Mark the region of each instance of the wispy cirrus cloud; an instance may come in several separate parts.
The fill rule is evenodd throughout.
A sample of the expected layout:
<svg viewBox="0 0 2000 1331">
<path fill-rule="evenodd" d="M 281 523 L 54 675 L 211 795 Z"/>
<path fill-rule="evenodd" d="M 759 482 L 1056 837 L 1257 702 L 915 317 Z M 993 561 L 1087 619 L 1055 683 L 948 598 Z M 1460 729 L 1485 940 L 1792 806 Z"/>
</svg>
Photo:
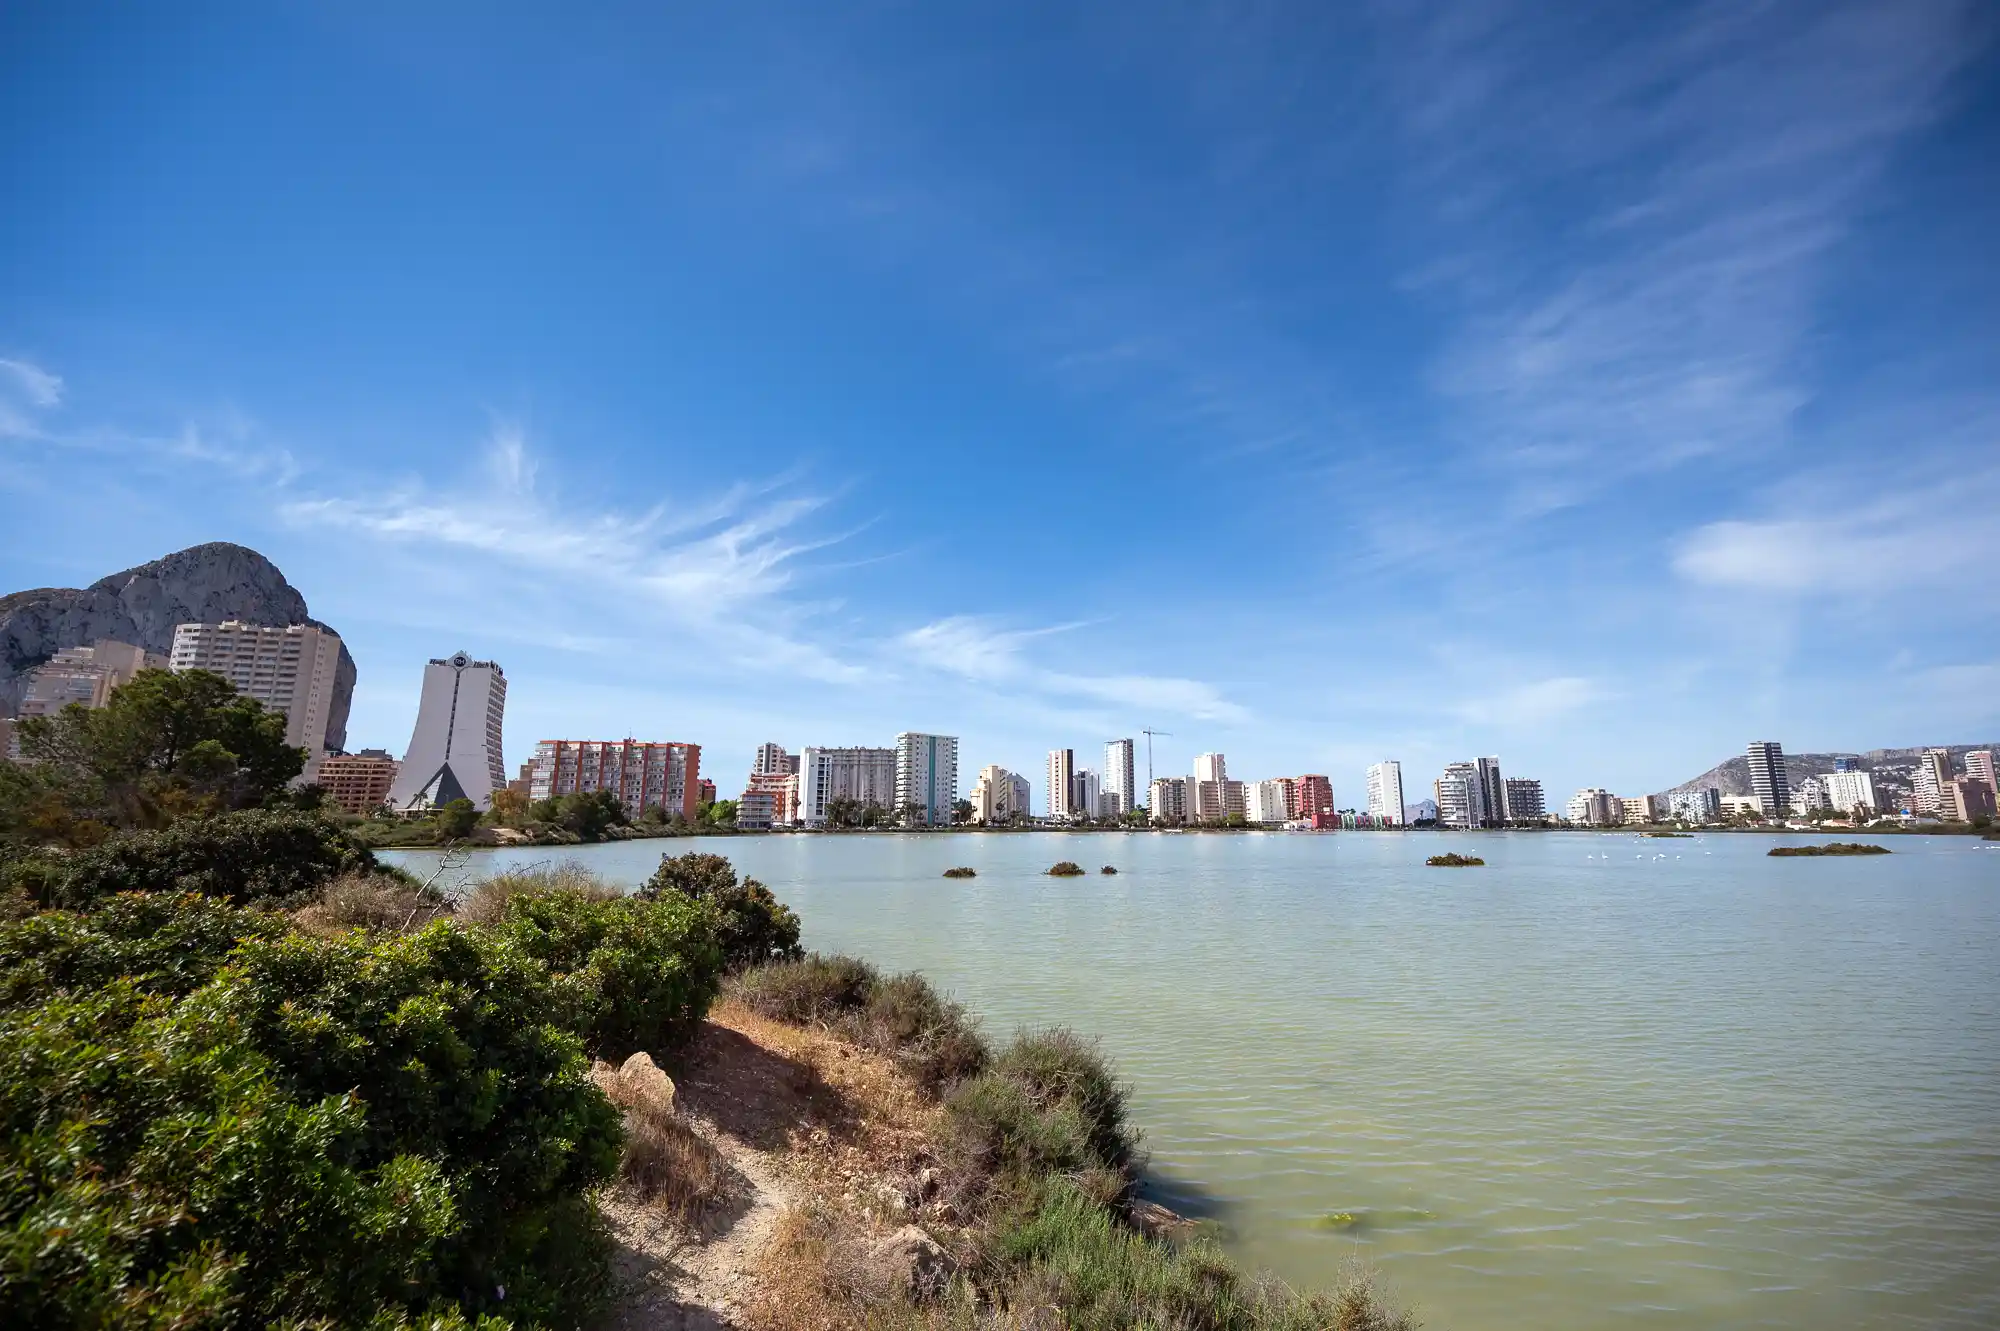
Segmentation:
<svg viewBox="0 0 2000 1331">
<path fill-rule="evenodd" d="M 1251 714 L 1208 683 L 1194 679 L 1133 674 L 1093 675 L 1050 668 L 1030 660 L 1024 648 L 1032 642 L 1083 627 L 1071 623 L 1032 629 L 1008 629 L 979 616 L 952 616 L 901 634 L 895 642 L 903 651 L 929 667 L 991 687 L 1015 689 L 1023 693 L 1083 699 L 1221 723 L 1245 722 Z"/>
<path fill-rule="evenodd" d="M 827 502 L 819 496 L 770 497 L 741 486 L 706 501 L 677 506 L 664 501 L 637 513 L 577 505 L 544 487 L 524 429 L 502 420 L 494 426 L 484 449 L 484 484 L 441 491 L 412 480 L 380 494 L 297 496 L 280 505 L 280 517 L 297 527 L 347 530 L 396 545 L 474 554 L 536 581 L 542 594 L 572 607 L 621 602 L 629 609 L 610 618 L 636 634 L 647 615 L 660 615 L 703 635 L 710 646 L 739 664 L 787 670 L 826 680 L 851 680 L 863 673 L 821 644 L 806 641 L 797 630 L 804 609 L 792 593 L 801 558 L 840 539 L 802 535 L 802 523 Z"/>
<path fill-rule="evenodd" d="M 1519 476 L 1513 507 L 1528 515 L 1579 501 L 1620 477 L 1721 453 L 1760 455 L 1782 446 L 1813 387 L 1810 341 L 1829 265 L 1897 146 L 1935 117 L 1975 46 L 1974 7 L 1960 2 L 1705 4 L 1642 18 L 1606 11 L 1477 0 L 1392 23 L 1406 56 L 1402 100 L 1422 164 L 1416 184 L 1457 259 L 1436 261 L 1420 282 L 1456 313 L 1457 327 L 1433 374 L 1436 387 L 1459 408 L 1468 449 Z"/>
<path fill-rule="evenodd" d="M 38 434 L 41 415 L 62 403 L 63 383 L 61 378 L 26 360 L 0 358 L 0 438 L 32 436 Z"/>
<path fill-rule="evenodd" d="M 1452 710 L 1461 718 L 1476 725 L 1515 728 L 1541 726 L 1616 696 L 1614 692 L 1598 680 L 1581 676 L 1556 676 L 1509 687 L 1459 703 Z"/>
</svg>

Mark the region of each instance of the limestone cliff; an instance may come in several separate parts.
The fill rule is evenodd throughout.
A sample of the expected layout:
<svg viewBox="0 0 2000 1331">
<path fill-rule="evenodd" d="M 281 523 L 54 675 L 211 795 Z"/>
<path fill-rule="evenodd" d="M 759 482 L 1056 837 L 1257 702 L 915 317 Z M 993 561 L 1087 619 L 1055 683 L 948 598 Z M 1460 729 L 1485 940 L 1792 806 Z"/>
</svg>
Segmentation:
<svg viewBox="0 0 2000 1331">
<path fill-rule="evenodd" d="M 0 716 L 13 715 L 18 707 L 25 673 L 60 650 L 105 638 L 132 643 L 158 653 L 169 652 L 177 623 L 237 620 L 264 625 L 321 624 L 309 618 L 306 600 L 265 556 L 241 545 L 217 542 L 195 546 L 104 578 L 85 589 L 42 588 L 0 597 Z M 343 643 L 325 741 L 329 749 L 343 748 L 356 670 L 352 657 Z"/>
</svg>

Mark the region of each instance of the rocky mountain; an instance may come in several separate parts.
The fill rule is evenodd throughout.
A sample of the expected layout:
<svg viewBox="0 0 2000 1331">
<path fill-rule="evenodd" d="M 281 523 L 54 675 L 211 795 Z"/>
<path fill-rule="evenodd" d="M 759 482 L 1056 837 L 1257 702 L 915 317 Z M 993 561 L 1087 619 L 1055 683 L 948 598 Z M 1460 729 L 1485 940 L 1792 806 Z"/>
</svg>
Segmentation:
<svg viewBox="0 0 2000 1331">
<path fill-rule="evenodd" d="M 1794 787 L 1808 777 L 1833 772 L 1836 757 L 1856 757 L 1859 767 L 1876 775 L 1878 789 L 1907 789 L 1911 770 L 1926 747 L 1947 747 L 1962 770 L 1964 753 L 1977 749 L 2000 748 L 2000 743 L 1972 744 L 1881 749 L 1860 753 L 1785 753 L 1787 780 Z M 1712 786 L 1724 794 L 1752 795 L 1747 756 L 1738 753 L 1699 776 L 1670 789 L 1668 795 Z"/>
<path fill-rule="evenodd" d="M 0 597 L 0 717 L 17 712 L 25 673 L 63 649 L 105 638 L 131 643 L 162 654 L 170 651 L 176 624 L 235 620 L 264 625 L 329 627 L 309 618 L 306 601 L 267 557 L 245 546 L 218 542 L 195 546 L 103 578 L 85 589 L 42 588 Z M 357 668 L 343 644 L 326 736 L 328 749 L 342 749 Z"/>
</svg>

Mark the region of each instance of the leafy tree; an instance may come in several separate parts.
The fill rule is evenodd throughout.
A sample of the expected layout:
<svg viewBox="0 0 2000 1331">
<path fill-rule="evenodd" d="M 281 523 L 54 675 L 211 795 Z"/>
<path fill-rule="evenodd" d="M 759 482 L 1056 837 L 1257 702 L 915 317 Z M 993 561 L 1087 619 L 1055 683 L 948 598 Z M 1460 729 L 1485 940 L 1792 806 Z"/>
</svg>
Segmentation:
<svg viewBox="0 0 2000 1331">
<path fill-rule="evenodd" d="M 493 791 L 486 819 L 495 826 L 521 828 L 529 816 L 530 802 L 527 796 L 516 790 L 503 787 Z"/>
<path fill-rule="evenodd" d="M 856 827 L 861 825 L 861 807 L 858 801 L 846 796 L 837 796 L 829 799 L 825 807 L 825 820 L 827 825 L 838 828 L 843 827 Z"/>
<path fill-rule="evenodd" d="M 439 840 L 459 840 L 469 835 L 478 823 L 480 815 L 469 798 L 459 798 L 448 802 L 434 811 L 432 818 Z"/>
<path fill-rule="evenodd" d="M 74 813 L 128 826 L 158 826 L 182 816 L 255 806 L 282 789 L 303 770 L 306 752 L 285 743 L 286 716 L 239 694 L 227 680 L 213 672 L 146 670 L 112 693 L 105 707 L 93 710 L 74 703 L 53 716 L 26 718 L 18 726 L 23 758 L 47 770 Z"/>
<path fill-rule="evenodd" d="M 969 800 L 959 799 L 952 804 L 953 820 L 955 824 L 966 824 L 972 821 L 974 806 Z"/>
<path fill-rule="evenodd" d="M 799 942 L 801 927 L 797 916 L 756 879 L 739 880 L 731 862 L 723 856 L 693 853 L 680 856 L 664 856 L 658 869 L 637 894 L 645 900 L 676 894 L 709 903 L 719 916 L 719 937 L 726 965 L 733 971 L 770 961 L 793 959 L 803 954 Z"/>
</svg>

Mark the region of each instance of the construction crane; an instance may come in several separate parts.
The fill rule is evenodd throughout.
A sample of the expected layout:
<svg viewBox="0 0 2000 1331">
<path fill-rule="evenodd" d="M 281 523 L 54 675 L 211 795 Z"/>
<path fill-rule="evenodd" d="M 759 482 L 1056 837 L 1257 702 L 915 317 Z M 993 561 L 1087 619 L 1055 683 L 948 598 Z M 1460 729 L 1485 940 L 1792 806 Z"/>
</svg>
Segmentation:
<svg viewBox="0 0 2000 1331">
<path fill-rule="evenodd" d="M 1160 732 L 1150 729 L 1143 729 L 1142 733 L 1148 738 L 1148 790 L 1150 799 L 1150 787 L 1154 779 L 1153 748 L 1153 739 L 1156 735 L 1163 737 L 1172 737 L 1172 732 Z"/>
</svg>

